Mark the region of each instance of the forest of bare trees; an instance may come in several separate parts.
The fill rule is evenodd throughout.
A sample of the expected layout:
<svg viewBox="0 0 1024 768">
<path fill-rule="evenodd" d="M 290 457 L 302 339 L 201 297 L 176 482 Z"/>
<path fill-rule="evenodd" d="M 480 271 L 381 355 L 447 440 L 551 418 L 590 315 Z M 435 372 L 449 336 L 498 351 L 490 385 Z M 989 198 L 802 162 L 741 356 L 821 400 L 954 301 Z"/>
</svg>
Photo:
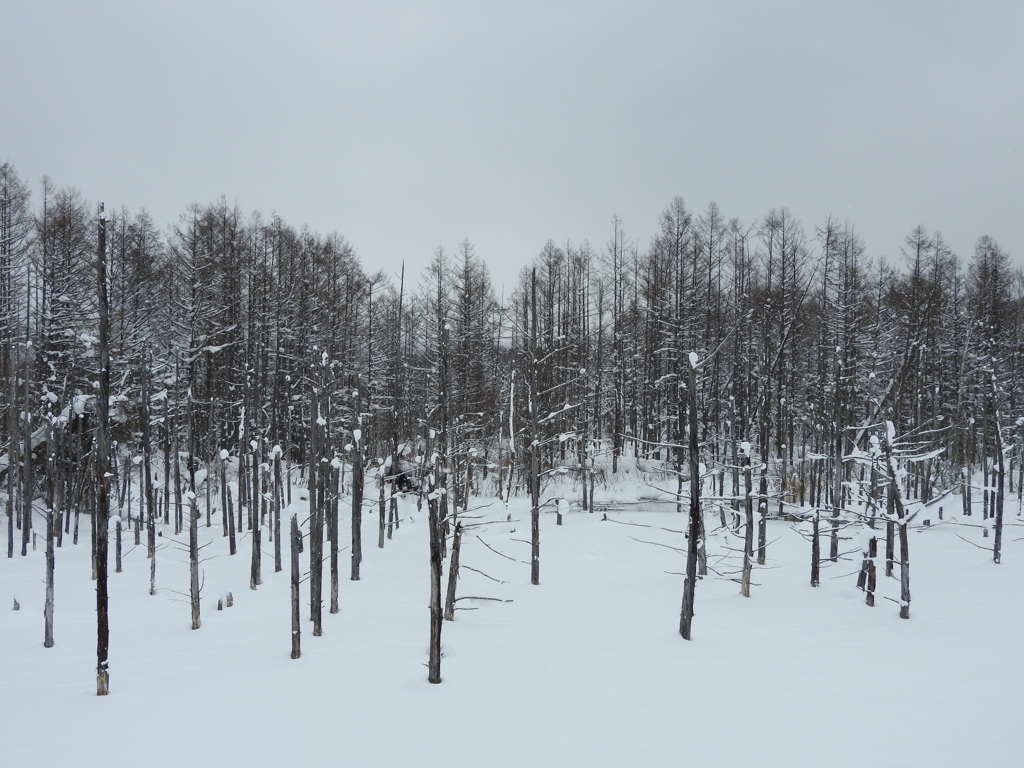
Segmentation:
<svg viewBox="0 0 1024 768">
<path fill-rule="evenodd" d="M 76 189 L 57 187 L 47 179 L 33 192 L 9 163 L 0 167 L 0 330 L 2 341 L 0 486 L 5 493 L 8 558 L 27 551 L 33 534 L 77 539 L 81 514 L 103 522 L 131 480 L 144 490 L 141 512 L 124 520 L 128 535 L 146 536 L 152 558 L 155 522 L 191 530 L 219 507 L 226 535 L 254 529 L 251 587 L 261 580 L 259 528 L 273 525 L 276 570 L 281 570 L 281 463 L 308 483 L 314 548 L 330 539 L 330 576 L 337 601 L 339 486 L 346 483 L 358 509 L 379 493 L 381 547 L 397 521 L 388 501 L 399 487 L 425 494 L 439 560 L 471 496 L 530 497 L 535 511 L 552 472 L 574 477 L 582 508 L 593 509 L 593 488 L 618 472 L 625 457 L 663 467 L 684 487 L 700 469 L 716 510 L 747 519 L 746 556 L 764 563 L 766 518 L 813 513 L 830 546 L 813 557 L 836 559 L 838 528 L 855 502 L 877 519 L 889 569 L 898 564 L 904 500 L 939 500 L 990 523 L 994 560 L 999 561 L 1003 497 L 1022 489 L 1024 275 L 991 237 L 980 237 L 972 254 L 955 255 L 938 231 L 912 227 L 894 264 L 872 258 L 850 221 L 799 222 L 787 208 L 771 209 L 755 223 L 728 219 L 716 203 L 692 212 L 681 197 L 670 201 L 650 242 L 637 242 L 615 218 L 604 244 L 547 241 L 524 262 L 518 287 L 499 302 L 484 260 L 469 242 L 437 249 L 422 275 L 370 272 L 344 237 L 297 229 L 279 218 L 245 214 L 225 200 L 190 206 L 164 231 L 142 210 L 101 211 Z M 359 579 L 362 533 L 353 514 L 351 579 Z M 102 307 L 97 289 L 97 250 L 106 269 Z M 320 590 L 323 574 L 314 568 L 309 589 Z"/>
</svg>

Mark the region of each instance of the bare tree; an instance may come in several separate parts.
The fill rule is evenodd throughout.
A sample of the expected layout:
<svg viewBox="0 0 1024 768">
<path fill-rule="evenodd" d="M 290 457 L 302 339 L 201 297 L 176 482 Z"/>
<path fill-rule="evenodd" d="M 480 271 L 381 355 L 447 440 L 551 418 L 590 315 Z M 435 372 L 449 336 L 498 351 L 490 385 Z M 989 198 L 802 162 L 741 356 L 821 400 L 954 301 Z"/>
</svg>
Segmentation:
<svg viewBox="0 0 1024 768">
<path fill-rule="evenodd" d="M 688 392 L 689 433 L 688 437 L 690 480 L 690 496 L 686 572 L 680 624 L 680 635 L 687 640 L 691 640 L 691 629 L 694 612 L 695 584 L 697 577 L 697 569 L 702 530 L 700 490 L 701 483 L 699 466 L 698 445 L 698 419 L 696 397 L 698 359 L 697 353 L 689 353 Z"/>
<path fill-rule="evenodd" d="M 300 594 L 300 573 L 299 558 L 301 535 L 296 514 L 291 517 L 290 540 L 291 610 L 292 614 L 291 641 L 291 659 L 298 659 L 301 655 L 301 637 Z"/>
<path fill-rule="evenodd" d="M 95 464 L 95 492 L 96 504 L 93 523 L 96 546 L 95 558 L 97 609 L 97 695 L 107 695 L 109 691 L 108 653 L 109 639 L 107 565 L 107 552 L 109 506 L 108 497 L 109 442 L 108 433 L 110 381 L 108 335 L 109 326 L 106 265 L 106 221 L 102 202 L 99 208 L 97 253 L 97 271 L 99 322 L 99 386 L 97 394 L 97 414 Z"/>
</svg>

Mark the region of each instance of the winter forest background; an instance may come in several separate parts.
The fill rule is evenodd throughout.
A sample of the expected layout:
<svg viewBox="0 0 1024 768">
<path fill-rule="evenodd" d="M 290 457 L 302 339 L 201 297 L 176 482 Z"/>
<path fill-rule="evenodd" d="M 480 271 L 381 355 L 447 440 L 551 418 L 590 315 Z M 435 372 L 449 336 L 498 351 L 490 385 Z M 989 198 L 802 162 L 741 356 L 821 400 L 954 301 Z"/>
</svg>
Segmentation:
<svg viewBox="0 0 1024 768">
<path fill-rule="evenodd" d="M 227 732 L 246 728 L 253 702 L 278 726 L 278 736 L 242 742 L 201 735 L 198 762 L 286 755 L 294 732 L 310 730 L 321 751 L 337 726 L 338 689 L 350 690 L 359 707 L 341 706 L 349 728 L 394 764 L 418 763 L 417 739 L 390 736 L 462 725 L 455 765 L 479 765 L 479 755 L 528 727 L 540 740 L 514 738 L 492 764 L 515 764 L 534 755 L 565 762 L 585 753 L 593 764 L 664 761 L 681 719 L 691 735 L 690 754 L 712 758 L 741 691 L 753 713 L 736 755 L 809 765 L 828 749 L 834 765 L 862 765 L 863 747 L 834 749 L 835 712 L 859 732 L 873 730 L 871 756 L 908 763 L 978 750 L 998 764 L 1012 753 L 1019 656 L 1019 556 L 1002 565 L 1004 526 L 1018 526 L 1024 487 L 1024 390 L 1021 385 L 1024 273 L 987 234 L 963 257 L 924 225 L 910 229 L 896 265 L 873 259 L 850 221 L 803 224 L 782 207 L 749 224 L 672 199 L 649 243 L 638 242 L 615 217 L 603 244 L 548 241 L 523 267 L 513 292 L 497 296 L 484 259 L 468 241 L 437 251 L 422 274 L 369 272 L 350 242 L 218 201 L 189 207 L 165 230 L 144 211 L 109 211 L 45 177 L 36 192 L 6 162 L 0 168 L 0 316 L 2 340 L 0 489 L 14 608 L 43 609 L 42 647 L 36 620 L 3 618 L 11 721 L 29 738 L 4 742 L 5 753 L 26 760 L 49 726 L 26 714 L 56 705 L 71 733 L 84 734 L 108 716 L 80 697 L 93 646 L 98 693 L 107 694 L 113 657 L 116 719 L 131 719 L 142 700 L 154 724 L 178 717 L 198 692 Z M 922 619 L 885 625 L 850 611 L 848 597 L 911 618 L 911 559 Z M 120 745 L 94 764 L 127 764 L 152 742 L 145 724 L 119 732 Z M 879 730 L 877 696 L 896 691 L 903 708 L 897 723 Z M 170 740 L 154 764 L 178 765 L 195 757 L 188 741 Z M 962 709 L 986 715 L 936 734 L 935 723 Z M 452 668 L 439 700 L 421 692 L 423 657 L 430 683 Z M 707 642 L 681 654 L 676 631 L 690 641 L 695 612 Z M 1006 676 L 978 673 L 977 650 Z M 308 666 L 284 661 L 290 617 L 292 659 L 313 656 Z M 340 586 L 343 559 L 358 589 Z M 793 746 L 792 722 L 813 735 Z M 429 563 L 429 644 L 424 606 Z M 607 719 L 624 726 L 594 732 Z"/>
<path fill-rule="evenodd" d="M 140 399 L 148 386 L 161 427 L 150 438 L 164 448 L 172 441 L 201 463 L 258 439 L 260 456 L 279 444 L 296 463 L 307 454 L 313 389 L 325 400 L 329 454 L 342 450 L 359 427 L 368 458 L 384 459 L 401 443 L 414 454 L 446 418 L 447 452 L 478 493 L 522 492 L 529 439 L 547 437 L 539 454 L 541 468 L 585 472 L 599 456 L 613 475 L 622 456 L 683 466 L 686 380 L 679 372 L 691 350 L 705 361 L 698 382 L 701 455 L 725 494 L 740 442 L 750 442 L 777 504 L 814 504 L 835 490 L 836 465 L 847 482 L 856 467 L 836 459 L 868 448 L 871 432 L 887 419 L 929 456 L 913 465 L 908 492 L 924 500 L 963 483 L 965 468 L 989 476 L 1002 449 L 1010 482 L 1020 463 L 1021 366 L 1024 276 L 994 239 L 981 235 L 972 254 L 954 255 L 938 232 L 915 226 L 907 235 L 900 264 L 872 260 L 852 223 L 829 219 L 806 227 L 783 207 L 750 224 L 731 219 L 714 203 L 697 213 L 677 197 L 662 211 L 660 231 L 646 244 L 631 240 L 616 219 L 603 245 L 548 241 L 524 268 L 512 295 L 496 297 L 485 262 L 466 241 L 449 251 L 439 247 L 424 274 L 395 276 L 368 271 L 344 236 L 299 230 L 278 218 L 245 213 L 225 201 L 189 206 L 165 232 L 142 210 L 109 212 L 107 227 L 113 439 L 122 451 L 137 452 L 142 433 Z M 0 179 L 0 299 L 3 321 L 4 437 L 12 465 L 20 464 L 24 433 L 49 425 L 76 438 L 75 447 L 63 442 L 56 461 L 74 477 L 86 458 L 97 375 L 96 207 L 75 188 L 57 188 L 46 178 L 35 195 L 8 163 Z M 534 359 L 544 435 L 531 436 L 527 382 Z M 36 478 L 26 471 L 12 487 L 20 497 L 34 496 Z"/>
</svg>

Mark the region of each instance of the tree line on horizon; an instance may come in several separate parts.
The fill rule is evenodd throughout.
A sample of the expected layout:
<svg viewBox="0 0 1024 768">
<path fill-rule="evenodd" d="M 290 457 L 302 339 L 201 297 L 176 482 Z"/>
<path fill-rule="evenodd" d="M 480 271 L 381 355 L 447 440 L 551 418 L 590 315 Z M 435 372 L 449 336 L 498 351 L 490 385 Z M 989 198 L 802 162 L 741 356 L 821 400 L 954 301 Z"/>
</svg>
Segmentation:
<svg viewBox="0 0 1024 768">
<path fill-rule="evenodd" d="M 922 499 L 958 481 L 965 466 L 989 468 L 1000 428 L 1004 443 L 1019 444 L 1024 277 L 994 240 L 983 235 L 967 261 L 954 254 L 939 234 L 917 225 L 906 238 L 901 265 L 872 260 L 852 225 L 829 218 L 810 232 L 783 207 L 750 224 L 725 218 L 716 202 L 697 214 L 676 197 L 661 214 L 659 230 L 644 247 L 627 237 L 617 217 L 604 247 L 549 240 L 523 269 L 518 287 L 503 305 L 496 299 L 485 262 L 467 240 L 450 253 L 439 247 L 421 276 L 368 273 L 345 238 L 292 227 L 278 217 L 247 216 L 223 199 L 183 210 L 177 223 L 162 232 L 144 210 L 107 213 L 113 437 L 121 451 L 139 454 L 141 394 L 147 381 L 161 432 L 204 459 L 239 450 L 239 434 L 260 440 L 266 453 L 277 444 L 296 462 L 308 451 L 310 388 L 317 375 L 328 393 L 332 451 L 339 451 L 361 427 L 369 457 L 381 458 L 439 428 L 443 399 L 450 461 L 461 461 L 476 475 L 500 474 L 494 490 L 516 490 L 531 437 L 527 381 L 534 362 L 544 434 L 541 469 L 595 467 L 599 455 L 614 474 L 623 455 L 683 467 L 687 353 L 702 358 L 700 440 L 707 467 L 738 467 L 738 445 L 750 441 L 777 491 L 812 502 L 837 487 L 829 479 L 851 451 L 865 450 L 871 427 L 889 419 L 901 434 L 927 433 L 927 442 L 945 451 L 920 465 L 909 482 Z M 0 321 L 3 380 L 3 441 L 16 467 L 25 426 L 51 423 L 71 432 L 94 411 L 98 335 L 95 281 L 96 209 L 75 188 L 59 188 L 46 178 L 35 196 L 7 163 L 0 166 Z"/>
</svg>

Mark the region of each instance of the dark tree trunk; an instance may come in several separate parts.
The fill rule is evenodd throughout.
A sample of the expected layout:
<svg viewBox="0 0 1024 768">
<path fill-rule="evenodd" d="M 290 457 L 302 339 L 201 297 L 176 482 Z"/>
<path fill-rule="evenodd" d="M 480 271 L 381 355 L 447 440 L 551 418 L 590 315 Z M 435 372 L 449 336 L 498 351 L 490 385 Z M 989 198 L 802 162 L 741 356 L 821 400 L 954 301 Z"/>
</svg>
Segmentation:
<svg viewBox="0 0 1024 768">
<path fill-rule="evenodd" d="M 531 427 L 530 464 L 531 526 L 531 585 L 539 585 L 539 522 L 540 468 L 539 403 L 537 372 L 538 359 L 537 332 L 536 269 L 532 275 L 530 343 L 528 353 L 530 357 L 529 364 L 529 387 Z"/>
<path fill-rule="evenodd" d="M 109 689 L 108 649 L 109 643 L 107 566 L 108 562 L 108 544 L 107 527 L 109 512 L 108 485 L 107 478 L 109 463 L 108 417 L 110 385 L 110 363 L 108 339 L 109 325 L 106 266 L 106 225 L 102 203 L 100 207 L 97 268 L 98 276 L 99 334 L 99 387 L 97 393 L 97 403 L 96 450 L 94 467 L 96 510 L 94 517 L 96 552 L 95 560 L 97 613 L 97 695 L 108 695 Z"/>
<path fill-rule="evenodd" d="M 16 463 L 16 433 L 18 422 L 15 406 L 16 380 L 12 375 L 10 382 L 10 404 L 8 410 L 8 434 L 9 438 L 8 447 L 7 495 L 6 508 L 8 520 L 7 557 L 13 559 L 14 547 L 15 486 L 14 479 Z M 11 359 L 11 343 L 8 342 L 8 359 Z"/>
<path fill-rule="evenodd" d="M 766 563 L 768 497 L 767 454 L 762 452 L 758 505 L 759 511 L 757 564 L 762 565 Z"/>
<path fill-rule="evenodd" d="M 890 479 L 890 497 L 895 510 L 899 533 L 901 574 L 900 581 L 901 587 L 900 610 L 900 619 L 910 619 L 910 580 L 909 557 L 908 521 L 898 483 L 896 462 L 894 457 L 892 444 L 894 429 L 892 422 L 887 422 L 887 436 L 883 443 L 883 450 L 887 463 Z"/>
<path fill-rule="evenodd" d="M 165 398 L 164 405 L 164 420 L 162 432 L 163 438 L 164 464 L 164 469 L 162 503 L 163 523 L 167 526 L 170 522 L 170 496 L 171 474 L 171 453 L 170 430 L 169 401 Z"/>
<path fill-rule="evenodd" d="M 444 620 L 454 621 L 454 614 L 457 584 L 459 576 L 459 563 L 462 533 L 462 523 L 456 523 L 454 533 L 449 564 L 448 582 L 444 615 Z"/>
<path fill-rule="evenodd" d="M 878 549 L 877 537 L 873 536 L 869 539 L 868 558 L 866 564 L 866 591 L 865 602 L 870 607 L 875 606 L 876 574 L 876 561 Z"/>
<path fill-rule="evenodd" d="M 892 577 L 895 555 L 895 522 L 894 517 L 895 513 L 894 492 L 891 480 L 888 484 L 887 501 L 887 517 L 885 551 L 885 577 Z"/>
<path fill-rule="evenodd" d="M 378 548 L 384 548 L 386 531 L 386 503 L 385 488 L 386 484 L 382 473 L 380 478 L 379 487 L 378 510 Z"/>
<path fill-rule="evenodd" d="M 820 561 L 821 557 L 820 548 L 820 507 L 815 507 L 812 513 L 811 566 L 810 585 L 817 588 L 820 584 Z"/>
<path fill-rule="evenodd" d="M 31 415 L 29 411 L 30 396 L 29 387 L 31 378 L 26 372 L 24 386 L 24 424 L 23 431 L 24 445 L 22 459 L 22 478 L 23 482 L 22 499 L 23 510 L 22 529 L 22 556 L 27 556 L 28 545 L 31 534 L 34 487 L 32 458 L 32 437 L 33 427 Z"/>
<path fill-rule="evenodd" d="M 352 529 L 351 580 L 356 581 L 360 580 L 360 568 L 362 556 L 361 544 L 362 540 L 361 535 L 363 484 L 363 444 L 361 432 L 357 427 L 355 431 L 354 440 L 351 483 L 352 499 Z M 357 396 L 356 402 L 357 414 L 359 409 L 359 399 Z"/>
<path fill-rule="evenodd" d="M 746 442 L 743 460 L 745 488 L 744 509 L 745 520 L 744 553 L 741 592 L 744 597 L 750 597 L 753 556 L 754 522 L 753 509 L 753 484 L 750 453 L 751 448 L 750 444 Z"/>
<path fill-rule="evenodd" d="M 150 559 L 150 589 L 149 593 L 152 597 L 156 595 L 156 589 L 155 585 L 156 575 L 156 567 L 155 544 L 149 559 Z"/>
<path fill-rule="evenodd" d="M 331 545 L 330 554 L 330 614 L 336 614 L 340 611 L 339 598 L 339 548 L 338 544 L 339 530 L 339 510 L 341 487 L 341 478 L 342 470 L 340 466 L 331 466 L 331 495 L 329 528 Z"/>
<path fill-rule="evenodd" d="M 54 539 L 54 517 L 52 507 L 48 505 L 46 521 L 47 530 L 46 535 L 46 593 L 44 611 L 44 647 L 49 648 L 54 645 L 53 625 L 54 611 L 54 570 L 55 562 Z"/>
<path fill-rule="evenodd" d="M 701 544 L 701 512 L 698 443 L 698 424 L 696 398 L 696 355 L 692 352 L 688 376 L 688 402 L 689 422 L 688 439 L 689 447 L 690 493 L 688 536 L 686 571 L 680 626 L 680 634 L 685 640 L 690 640 L 694 610 L 695 586 L 699 554 L 698 550 Z"/>
<path fill-rule="evenodd" d="M 274 446 L 273 466 L 274 478 L 273 503 L 274 551 L 275 572 L 280 572 L 282 568 L 281 522 L 281 502 L 282 498 L 281 489 L 282 484 L 281 461 L 281 451 L 279 446 Z"/>
<path fill-rule="evenodd" d="M 183 528 L 182 482 L 181 480 L 180 455 L 177 431 L 172 423 L 173 466 L 174 478 L 175 508 L 174 515 L 174 531 L 176 536 L 180 534 Z"/>
<path fill-rule="evenodd" d="M 443 619 L 441 600 L 441 577 L 442 573 L 441 538 L 442 534 L 436 495 L 432 493 L 428 499 L 428 517 L 430 553 L 430 630 L 428 664 L 428 683 L 437 684 L 441 682 L 441 634 Z"/>
<path fill-rule="evenodd" d="M 321 498 L 321 458 L 324 452 L 322 445 L 325 441 L 320 422 L 321 404 L 321 393 L 319 388 L 314 388 L 312 397 L 310 453 L 308 487 L 310 517 L 310 608 L 313 625 L 313 636 L 322 636 L 323 511 L 323 502 Z"/>
<path fill-rule="evenodd" d="M 207 448 L 208 452 L 207 471 L 205 482 L 206 522 L 206 527 L 212 527 L 212 489 L 214 473 L 216 449 L 216 445 L 214 438 L 216 426 L 214 406 L 214 399 L 210 398 L 208 422 L 207 428 L 208 430 L 207 436 L 208 442 Z"/>
<path fill-rule="evenodd" d="M 292 621 L 291 638 L 291 659 L 300 659 L 301 651 L 300 582 L 300 575 L 299 556 L 301 535 L 296 514 L 291 517 L 290 536 L 291 596 Z"/>
<path fill-rule="evenodd" d="M 262 522 L 258 503 L 260 499 L 259 485 L 258 440 L 254 437 L 253 441 L 254 445 L 252 449 L 252 478 L 253 484 L 250 502 L 252 525 L 252 544 L 250 582 L 250 589 L 255 590 L 262 583 L 261 572 L 261 555 Z"/>
<path fill-rule="evenodd" d="M 837 562 L 839 554 L 839 522 L 842 512 L 843 486 L 842 442 L 841 435 L 836 438 L 835 454 L 833 498 L 830 532 L 830 553 L 829 558 L 831 562 Z"/>
<path fill-rule="evenodd" d="M 201 625 L 200 616 L 200 596 L 198 536 L 199 514 L 197 507 L 197 501 L 194 491 L 189 491 L 189 515 L 190 519 L 189 532 L 190 591 L 191 619 L 191 626 L 193 630 L 199 629 Z"/>
<path fill-rule="evenodd" d="M 1005 498 L 1005 481 L 1006 475 L 1004 461 L 1004 444 L 1001 432 L 1001 424 L 1000 415 L 996 411 L 995 418 L 995 436 L 997 460 L 996 485 L 994 496 L 995 512 L 993 552 L 994 563 L 999 564 L 1001 560 L 1001 553 L 1003 526 L 1003 510 Z"/>
<path fill-rule="evenodd" d="M 226 473 L 227 460 L 225 457 L 222 462 L 222 482 L 223 502 L 225 507 L 227 519 L 229 544 L 229 555 L 235 555 L 237 551 L 236 530 L 234 507 L 232 495 L 230 487 L 227 482 Z"/>
</svg>

